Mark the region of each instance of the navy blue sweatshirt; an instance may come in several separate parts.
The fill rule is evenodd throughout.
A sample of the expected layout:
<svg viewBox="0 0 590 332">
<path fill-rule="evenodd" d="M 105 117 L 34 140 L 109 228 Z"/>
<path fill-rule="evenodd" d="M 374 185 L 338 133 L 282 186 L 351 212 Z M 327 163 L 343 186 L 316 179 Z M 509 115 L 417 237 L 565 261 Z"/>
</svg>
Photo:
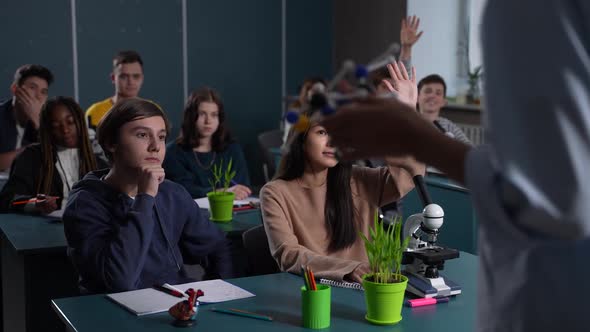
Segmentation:
<svg viewBox="0 0 590 332">
<path fill-rule="evenodd" d="M 223 161 L 222 169 L 226 169 L 231 158 L 232 161 L 232 167 L 236 172 L 232 186 L 236 183 L 250 187 L 250 181 L 247 165 L 241 148 L 238 143 L 230 143 L 225 150 L 221 152 L 209 152 L 205 153 L 193 152 L 192 148 L 186 148 L 179 145 L 175 142 L 167 144 L 166 155 L 163 165 L 166 173 L 166 178 L 180 184 L 186 188 L 193 198 L 206 197 L 207 193 L 213 190 L 210 185 L 209 180 L 213 178 L 212 168 L 213 164 L 218 165 Z"/>
<path fill-rule="evenodd" d="M 70 256 L 81 277 L 81 286 L 92 293 L 114 292 L 145 288 L 166 282 L 173 284 L 190 282 L 185 273 L 183 263 L 194 264 L 206 261 L 206 270 L 211 277 L 232 278 L 232 269 L 229 245 L 224 233 L 202 215 L 198 206 L 183 187 L 167 180 L 160 184 L 156 198 L 146 194 L 139 194 L 133 199 L 108 185 L 100 178 L 108 173 L 108 169 L 89 173 L 73 187 L 63 216 L 65 232 Z"/>
</svg>

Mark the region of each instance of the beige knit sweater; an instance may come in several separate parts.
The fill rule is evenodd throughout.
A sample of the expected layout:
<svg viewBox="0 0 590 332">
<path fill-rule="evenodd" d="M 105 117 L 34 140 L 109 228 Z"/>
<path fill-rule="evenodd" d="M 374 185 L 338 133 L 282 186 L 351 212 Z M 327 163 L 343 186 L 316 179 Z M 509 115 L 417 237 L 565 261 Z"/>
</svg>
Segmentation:
<svg viewBox="0 0 590 332">
<path fill-rule="evenodd" d="M 281 270 L 300 274 L 301 266 L 309 266 L 317 277 L 326 278 L 341 281 L 345 275 L 351 272 L 360 264 L 368 261 L 363 242 L 359 235 L 352 246 L 335 252 L 328 252 L 329 239 L 324 216 L 326 185 L 311 188 L 305 186 L 298 180 L 287 181 L 274 179 L 263 187 L 260 194 L 262 214 L 271 252 Z M 403 169 L 391 166 L 378 168 L 353 167 L 351 182 L 352 197 L 356 215 L 356 222 L 359 230 L 369 237 L 369 228 L 372 227 L 375 212 L 378 207 L 394 201 L 408 193 L 414 186 L 410 173 Z"/>
</svg>

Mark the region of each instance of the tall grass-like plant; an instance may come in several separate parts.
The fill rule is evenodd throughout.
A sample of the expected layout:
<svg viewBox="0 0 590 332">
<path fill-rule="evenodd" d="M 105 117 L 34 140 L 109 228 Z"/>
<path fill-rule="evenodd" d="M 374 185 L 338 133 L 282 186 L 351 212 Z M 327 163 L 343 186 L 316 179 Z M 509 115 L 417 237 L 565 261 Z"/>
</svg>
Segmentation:
<svg viewBox="0 0 590 332">
<path fill-rule="evenodd" d="M 213 165 L 212 171 L 213 177 L 208 180 L 212 188 L 214 193 L 222 193 L 222 194 L 226 193 L 231 184 L 232 179 L 236 176 L 236 171 L 232 169 L 233 164 L 231 157 L 227 166 L 224 170 L 223 163 L 223 159 L 221 159 L 220 163 Z M 219 192 L 217 188 L 222 184 L 223 186 Z"/>
<path fill-rule="evenodd" d="M 373 275 L 373 282 L 378 283 L 394 283 L 402 281 L 401 274 L 401 265 L 403 253 L 407 247 L 410 238 L 401 239 L 402 223 L 401 217 L 396 217 L 391 224 L 384 228 L 383 222 L 379 221 L 378 213 L 375 213 L 374 226 L 370 230 L 370 240 L 362 233 L 360 233 L 365 245 L 371 271 Z"/>
</svg>

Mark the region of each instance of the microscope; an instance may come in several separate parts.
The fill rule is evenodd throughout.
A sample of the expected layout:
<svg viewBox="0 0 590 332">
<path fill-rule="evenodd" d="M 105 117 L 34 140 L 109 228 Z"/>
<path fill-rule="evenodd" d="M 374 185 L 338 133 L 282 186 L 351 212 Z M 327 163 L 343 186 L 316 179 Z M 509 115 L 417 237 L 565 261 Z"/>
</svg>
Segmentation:
<svg viewBox="0 0 590 332">
<path fill-rule="evenodd" d="M 459 258 L 459 251 L 437 245 L 437 240 L 440 228 L 443 224 L 444 212 L 441 206 L 433 203 L 426 189 L 421 175 L 416 175 L 414 179 L 415 186 L 424 208 L 422 213 L 414 214 L 407 219 L 404 225 L 402 234 L 403 238 L 410 237 L 407 249 L 403 256 L 402 262 L 405 266 L 403 273 L 408 279 L 407 290 L 420 297 L 430 298 L 457 295 L 461 293 L 461 287 L 438 272 L 444 269 L 445 260 Z"/>
</svg>

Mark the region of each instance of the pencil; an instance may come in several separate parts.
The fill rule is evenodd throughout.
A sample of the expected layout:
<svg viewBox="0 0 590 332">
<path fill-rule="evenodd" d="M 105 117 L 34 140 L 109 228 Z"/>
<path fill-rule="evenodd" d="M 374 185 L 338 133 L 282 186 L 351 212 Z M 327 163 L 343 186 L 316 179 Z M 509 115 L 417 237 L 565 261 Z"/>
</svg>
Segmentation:
<svg viewBox="0 0 590 332">
<path fill-rule="evenodd" d="M 157 290 L 176 297 L 182 298 L 184 297 L 183 293 L 176 290 L 165 287 L 161 285 L 156 284 L 152 286 L 152 287 Z"/>
<path fill-rule="evenodd" d="M 41 194 L 36 197 L 31 198 L 26 200 L 16 201 L 14 201 L 10 204 L 14 206 L 16 205 L 20 205 L 30 203 L 35 203 L 42 202 L 48 200 L 54 199 L 58 199 L 60 197 L 41 195 Z"/>
<path fill-rule="evenodd" d="M 29 199 L 20 201 L 16 201 L 12 202 L 12 205 L 20 205 L 30 203 L 34 203 L 38 202 L 37 198 L 33 198 Z"/>
<path fill-rule="evenodd" d="M 211 311 L 222 313 L 234 315 L 251 318 L 269 321 L 273 321 L 273 319 L 271 316 L 263 315 L 243 310 L 231 308 L 229 309 L 222 309 L 212 308 Z"/>
<path fill-rule="evenodd" d="M 306 290 L 311 290 L 311 285 L 310 285 L 307 273 L 304 267 L 302 265 L 301 269 L 303 278 L 304 278 L 304 282 L 305 284 Z"/>
<path fill-rule="evenodd" d="M 246 205 L 242 206 L 234 207 L 233 210 L 234 212 L 248 210 L 256 209 L 250 205 Z"/>
<path fill-rule="evenodd" d="M 313 271 L 310 269 L 309 268 L 309 272 L 311 284 L 312 289 L 315 291 L 317 290 L 317 286 L 314 275 L 313 276 Z"/>
</svg>

